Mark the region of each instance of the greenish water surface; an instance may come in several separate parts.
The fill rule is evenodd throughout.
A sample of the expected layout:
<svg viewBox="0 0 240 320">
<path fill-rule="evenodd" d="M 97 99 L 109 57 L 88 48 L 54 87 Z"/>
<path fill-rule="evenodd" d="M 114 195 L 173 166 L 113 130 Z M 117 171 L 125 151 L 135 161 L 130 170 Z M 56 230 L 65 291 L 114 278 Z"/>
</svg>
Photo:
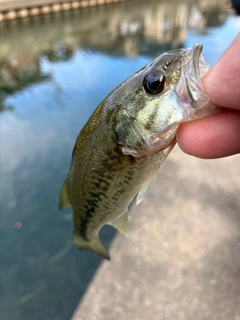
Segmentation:
<svg viewBox="0 0 240 320">
<path fill-rule="evenodd" d="M 4 23 L 0 25 L 0 219 L 0 320 L 69 320 L 83 295 L 99 265 L 101 260 L 89 252 L 80 252 L 72 245 L 72 223 L 71 208 L 60 212 L 58 206 L 60 189 L 68 171 L 73 147 L 78 133 L 98 104 L 117 85 L 152 59 L 167 50 L 190 46 L 197 41 L 203 41 L 205 58 L 210 65 L 214 65 L 236 36 L 240 27 L 239 18 L 225 5 L 225 1 L 212 1 L 147 1 L 131 1 L 124 3 L 62 13 Z M 110 245 L 115 233 L 111 227 L 104 227 L 100 234 L 106 246 Z"/>
</svg>

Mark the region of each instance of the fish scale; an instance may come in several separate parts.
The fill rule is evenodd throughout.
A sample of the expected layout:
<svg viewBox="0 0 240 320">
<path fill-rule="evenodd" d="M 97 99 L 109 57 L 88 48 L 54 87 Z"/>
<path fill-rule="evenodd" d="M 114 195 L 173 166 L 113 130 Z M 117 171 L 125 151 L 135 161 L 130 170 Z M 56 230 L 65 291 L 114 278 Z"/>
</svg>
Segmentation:
<svg viewBox="0 0 240 320">
<path fill-rule="evenodd" d="M 212 114 L 216 111 L 205 106 L 209 100 L 203 90 L 200 77 L 207 69 L 202 54 L 202 43 L 197 43 L 192 48 L 170 51 L 160 56 L 130 77 L 109 94 L 94 112 L 79 134 L 73 150 L 71 167 L 67 178 L 61 190 L 60 210 L 70 205 L 73 207 L 74 227 L 74 242 L 79 249 L 87 249 L 106 259 L 110 259 L 109 253 L 100 241 L 98 234 L 103 225 L 109 224 L 125 234 L 127 233 L 128 210 L 133 200 L 137 204 L 141 202 L 149 191 L 155 179 L 161 165 L 175 144 L 175 134 L 180 123 Z"/>
</svg>

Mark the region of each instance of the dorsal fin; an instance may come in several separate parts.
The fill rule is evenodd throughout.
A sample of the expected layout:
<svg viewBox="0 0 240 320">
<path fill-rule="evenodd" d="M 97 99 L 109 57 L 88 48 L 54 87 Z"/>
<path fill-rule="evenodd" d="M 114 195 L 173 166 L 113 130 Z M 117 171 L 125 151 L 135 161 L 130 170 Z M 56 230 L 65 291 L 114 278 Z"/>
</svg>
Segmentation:
<svg viewBox="0 0 240 320">
<path fill-rule="evenodd" d="M 61 210 L 71 205 L 69 200 L 68 191 L 67 183 L 68 179 L 66 179 L 62 187 L 60 197 L 60 202 L 59 206 L 60 210 Z"/>
</svg>

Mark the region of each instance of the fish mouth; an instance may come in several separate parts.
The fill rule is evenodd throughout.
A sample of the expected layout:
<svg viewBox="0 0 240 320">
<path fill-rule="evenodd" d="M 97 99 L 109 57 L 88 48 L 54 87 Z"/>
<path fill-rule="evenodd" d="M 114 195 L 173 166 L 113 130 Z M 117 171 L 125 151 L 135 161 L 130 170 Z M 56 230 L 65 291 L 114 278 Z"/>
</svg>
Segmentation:
<svg viewBox="0 0 240 320">
<path fill-rule="evenodd" d="M 199 82 L 201 83 L 201 77 L 206 73 L 209 68 L 208 64 L 205 61 L 202 54 L 203 48 L 203 44 L 200 42 L 199 42 L 195 44 L 194 45 L 192 49 L 193 61 L 193 66 L 195 75 Z"/>
<path fill-rule="evenodd" d="M 181 69 L 181 75 L 176 87 L 176 92 L 180 100 L 181 104 L 184 108 L 189 109 L 187 117 L 193 110 L 200 109 L 206 105 L 210 101 L 209 97 L 205 94 L 201 79 L 202 76 L 208 71 L 209 67 L 205 61 L 202 53 L 203 47 L 202 43 L 198 41 L 192 48 L 186 49 L 182 58 Z"/>
</svg>

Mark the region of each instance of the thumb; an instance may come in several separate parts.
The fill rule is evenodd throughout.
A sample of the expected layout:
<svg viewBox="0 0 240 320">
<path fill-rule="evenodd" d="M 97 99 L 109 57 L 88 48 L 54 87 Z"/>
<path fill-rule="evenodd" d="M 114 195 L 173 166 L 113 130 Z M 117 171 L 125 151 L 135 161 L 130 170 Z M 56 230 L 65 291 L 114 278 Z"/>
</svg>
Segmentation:
<svg viewBox="0 0 240 320">
<path fill-rule="evenodd" d="M 209 96 L 212 102 L 217 105 L 227 108 L 240 109 L 240 89 L 239 91 L 240 83 L 240 32 L 237 37 L 229 48 L 225 53 L 217 64 L 204 76 L 203 80 L 203 84 L 205 91 Z"/>
</svg>

